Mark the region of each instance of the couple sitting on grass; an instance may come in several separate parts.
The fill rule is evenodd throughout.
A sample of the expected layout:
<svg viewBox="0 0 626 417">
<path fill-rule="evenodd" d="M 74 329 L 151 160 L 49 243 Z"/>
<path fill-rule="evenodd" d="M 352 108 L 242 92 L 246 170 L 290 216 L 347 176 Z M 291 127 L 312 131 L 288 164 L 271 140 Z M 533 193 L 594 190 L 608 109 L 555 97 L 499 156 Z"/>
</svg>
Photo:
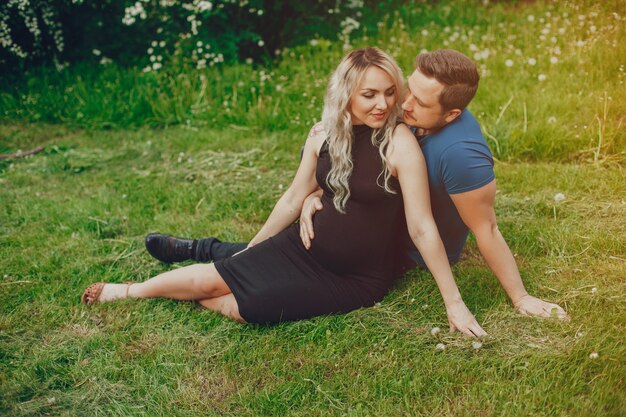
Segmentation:
<svg viewBox="0 0 626 417">
<path fill-rule="evenodd" d="M 454 280 L 450 265 L 458 261 L 470 229 L 474 233 L 480 251 L 519 313 L 538 316 L 568 318 L 563 308 L 527 294 L 514 258 L 497 226 L 494 205 L 496 186 L 492 156 L 473 115 L 466 108 L 476 93 L 479 77 L 475 63 L 461 53 L 450 50 L 439 50 L 417 56 L 406 94 L 402 71 L 391 57 L 376 47 L 354 50 L 344 57 L 329 81 L 321 122 L 312 128 L 303 149 L 300 165 L 288 190 L 281 197 L 258 234 L 247 244 L 221 242 L 215 238 L 192 240 L 157 234 L 147 235 L 146 246 L 151 255 L 165 263 L 192 260 L 203 262 L 168 271 L 141 283 L 96 283 L 87 288 L 82 299 L 89 304 L 128 298 L 167 298 L 196 301 L 201 305 L 243 323 L 265 324 L 305 319 L 319 315 L 343 313 L 380 302 L 394 282 L 412 267 L 427 267 L 433 275 L 443 298 L 451 330 L 478 337 L 486 334 L 466 306 Z"/>
</svg>

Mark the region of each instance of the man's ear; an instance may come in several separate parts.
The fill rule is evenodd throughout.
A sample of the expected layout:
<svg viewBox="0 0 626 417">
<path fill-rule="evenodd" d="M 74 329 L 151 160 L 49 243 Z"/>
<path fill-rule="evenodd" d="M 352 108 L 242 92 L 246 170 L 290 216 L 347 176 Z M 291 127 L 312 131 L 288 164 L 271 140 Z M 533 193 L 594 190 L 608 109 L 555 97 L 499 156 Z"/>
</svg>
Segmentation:
<svg viewBox="0 0 626 417">
<path fill-rule="evenodd" d="M 458 109 L 452 109 L 446 113 L 446 115 L 444 118 L 446 122 L 446 123 L 450 123 L 458 117 L 462 112 L 462 110 Z"/>
</svg>

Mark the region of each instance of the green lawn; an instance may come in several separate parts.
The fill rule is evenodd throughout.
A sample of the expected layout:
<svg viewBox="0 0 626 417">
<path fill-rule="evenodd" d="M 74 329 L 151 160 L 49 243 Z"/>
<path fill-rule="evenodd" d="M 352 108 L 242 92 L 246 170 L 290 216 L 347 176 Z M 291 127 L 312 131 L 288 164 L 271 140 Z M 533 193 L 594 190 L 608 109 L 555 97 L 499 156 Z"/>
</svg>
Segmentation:
<svg viewBox="0 0 626 417">
<path fill-rule="evenodd" d="M 25 149 L 44 144 L 47 149 L 36 156 L 0 163 L 0 415 L 70 415 L 395 416 L 406 415 L 487 416 L 491 415 L 624 416 L 624 362 L 626 246 L 625 173 L 623 164 L 497 163 L 498 188 L 497 207 L 500 227 L 515 254 L 527 287 L 532 293 L 563 305 L 571 316 L 571 322 L 528 318 L 515 313 L 472 242 L 454 273 L 466 302 L 489 335 L 479 350 L 473 349 L 470 339 L 447 332 L 444 306 L 429 272 L 411 271 L 378 306 L 346 314 L 269 327 L 243 326 L 189 303 L 160 300 L 115 303 L 87 308 L 79 303 L 80 294 L 91 281 L 143 280 L 170 267 L 152 260 L 143 247 L 143 236 L 154 230 L 198 237 L 212 234 L 241 241 L 253 236 L 296 168 L 302 136 L 287 132 L 270 133 L 231 129 L 182 129 L 84 132 L 53 125 L 6 124 L 0 128 L 0 141 L 8 147 Z M 437 337 L 430 334 L 434 326 L 444 329 Z M 558 192 L 567 196 L 561 203 L 553 200 Z M 439 342 L 446 345 L 445 352 L 434 349 Z"/>
<path fill-rule="evenodd" d="M 88 308 L 80 304 L 80 294 L 93 281 L 141 281 L 170 268 L 153 260 L 142 247 L 145 234 L 156 231 L 195 237 L 215 235 L 227 240 L 247 240 L 255 234 L 286 187 L 298 164 L 300 147 L 311 123 L 319 118 L 327 77 L 344 53 L 342 42 L 322 39 L 281 52 L 280 59 L 267 68 L 241 64 L 198 71 L 164 66 L 163 71 L 144 74 L 138 69 L 82 63 L 63 69 L 36 69 L 15 83 L 0 83 L 0 155 L 45 146 L 45 151 L 27 158 L 0 161 L 0 415 L 197 416 L 626 416 L 626 349 L 623 342 L 626 331 L 626 67 L 626 4 L 622 1 L 403 1 L 374 27 L 362 29 L 351 46 L 377 45 L 395 57 L 407 75 L 420 49 L 455 48 L 478 62 L 481 75 L 480 90 L 471 105 L 497 161 L 499 225 L 515 256 L 529 292 L 562 305 L 572 318 L 569 322 L 523 317 L 514 311 L 471 240 L 454 272 L 465 301 L 489 335 L 477 350 L 468 338 L 448 333 L 444 304 L 429 272 L 411 271 L 378 306 L 346 314 L 269 327 L 243 326 L 193 304 L 162 300 L 126 301 Z M 444 329 L 437 336 L 430 334 L 433 327 Z"/>
</svg>

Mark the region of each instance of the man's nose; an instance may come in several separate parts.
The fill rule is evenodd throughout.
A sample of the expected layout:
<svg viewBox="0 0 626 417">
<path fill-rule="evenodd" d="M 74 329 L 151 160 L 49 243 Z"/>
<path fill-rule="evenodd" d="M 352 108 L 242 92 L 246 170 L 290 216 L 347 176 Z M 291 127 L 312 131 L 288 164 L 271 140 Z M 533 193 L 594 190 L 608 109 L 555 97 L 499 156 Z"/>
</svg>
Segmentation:
<svg viewBox="0 0 626 417">
<path fill-rule="evenodd" d="M 411 97 L 409 96 L 407 96 L 401 105 L 402 109 L 407 111 L 411 109 Z"/>
</svg>

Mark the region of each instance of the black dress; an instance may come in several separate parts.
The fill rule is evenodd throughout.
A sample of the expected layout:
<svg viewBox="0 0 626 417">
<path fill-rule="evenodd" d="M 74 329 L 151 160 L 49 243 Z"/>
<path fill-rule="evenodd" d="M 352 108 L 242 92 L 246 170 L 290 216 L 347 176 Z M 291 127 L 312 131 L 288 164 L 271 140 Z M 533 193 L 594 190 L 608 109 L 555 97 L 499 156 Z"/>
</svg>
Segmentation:
<svg viewBox="0 0 626 417">
<path fill-rule="evenodd" d="M 316 180 L 323 190 L 322 201 L 324 208 L 313 216 L 315 236 L 308 251 L 300 240 L 298 224 L 294 224 L 278 234 L 233 257 L 215 262 L 215 266 L 233 293 L 238 305 L 240 314 L 247 322 L 264 324 L 303 319 L 319 315 L 346 312 L 362 307 L 371 306 L 383 298 L 395 278 L 394 263 L 394 238 L 397 232 L 398 219 L 403 219 L 399 184 L 395 178 L 390 178 L 390 185 L 396 194 L 387 193 L 383 188 L 382 163 L 378 149 L 371 141 L 372 129 L 365 125 L 358 125 L 353 128 L 355 138 L 352 151 L 353 170 L 349 183 L 351 194 L 345 208 L 346 214 L 338 213 L 333 204 L 333 193 L 326 183 L 326 178 L 331 166 L 327 142 L 322 146 L 316 172 Z"/>
</svg>

